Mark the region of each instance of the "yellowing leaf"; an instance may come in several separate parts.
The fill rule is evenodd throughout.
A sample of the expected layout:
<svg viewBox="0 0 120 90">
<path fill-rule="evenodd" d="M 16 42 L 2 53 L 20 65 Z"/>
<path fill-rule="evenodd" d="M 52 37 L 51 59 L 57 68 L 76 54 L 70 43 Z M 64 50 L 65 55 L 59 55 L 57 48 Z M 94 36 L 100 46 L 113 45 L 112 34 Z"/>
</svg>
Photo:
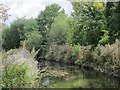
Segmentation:
<svg viewBox="0 0 120 90">
<path fill-rule="evenodd" d="M 103 7 L 103 3 L 99 2 L 95 2 L 93 5 L 94 7 L 101 8 Z"/>
</svg>

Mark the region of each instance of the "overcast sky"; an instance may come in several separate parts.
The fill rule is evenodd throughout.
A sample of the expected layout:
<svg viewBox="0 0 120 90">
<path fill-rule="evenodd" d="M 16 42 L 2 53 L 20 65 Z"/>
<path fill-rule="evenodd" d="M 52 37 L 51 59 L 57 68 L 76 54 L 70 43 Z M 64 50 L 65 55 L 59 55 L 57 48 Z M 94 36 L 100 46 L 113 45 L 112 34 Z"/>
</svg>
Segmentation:
<svg viewBox="0 0 120 90">
<path fill-rule="evenodd" d="M 60 5 L 63 9 L 65 9 L 66 14 L 70 14 L 71 10 L 72 10 L 72 6 L 69 1 L 65 0 L 0 0 L 0 2 L 9 7 L 11 9 L 8 11 L 8 15 L 9 14 L 11 15 L 8 21 L 6 21 L 6 24 L 10 24 L 10 21 L 11 23 L 14 19 L 26 16 L 26 18 L 35 17 L 37 17 L 38 13 L 42 10 L 44 10 L 46 6 L 51 4 L 56 3 Z"/>
</svg>

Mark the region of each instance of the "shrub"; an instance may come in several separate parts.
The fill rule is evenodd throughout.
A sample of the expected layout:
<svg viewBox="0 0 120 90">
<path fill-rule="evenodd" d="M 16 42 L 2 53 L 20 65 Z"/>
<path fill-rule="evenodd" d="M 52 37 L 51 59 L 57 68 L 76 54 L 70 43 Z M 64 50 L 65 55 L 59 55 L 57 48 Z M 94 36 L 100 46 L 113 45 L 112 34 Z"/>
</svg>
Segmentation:
<svg viewBox="0 0 120 90">
<path fill-rule="evenodd" d="M 72 48 L 72 59 L 77 59 L 78 57 L 79 52 L 80 48 L 80 45 L 74 45 Z"/>
<path fill-rule="evenodd" d="M 66 63 L 70 63 L 74 64 L 76 60 L 80 59 L 79 58 L 79 50 L 80 46 L 79 45 L 75 45 L 73 46 L 68 44 L 64 45 L 58 45 L 52 44 L 48 51 L 47 56 L 46 54 L 46 59 L 49 60 L 59 61 L 62 62 Z"/>
<path fill-rule="evenodd" d="M 52 44 L 49 49 L 47 54 L 46 57 L 47 60 L 53 60 L 58 61 L 62 60 L 63 61 L 64 60 L 64 56 L 66 51 L 66 47 L 63 45 L 58 45 Z"/>
<path fill-rule="evenodd" d="M 105 60 L 101 62 L 105 63 L 103 62 L 108 62 L 112 64 L 116 64 L 120 65 L 120 53 L 119 55 L 120 51 L 120 41 L 116 40 L 117 41 L 113 44 L 112 45 L 108 44 L 104 45 L 106 46 L 98 45 L 95 51 L 99 57 L 99 59 L 103 60 Z M 98 54 L 98 52 L 99 52 L 99 53 Z"/>
<path fill-rule="evenodd" d="M 57 61 L 61 61 L 66 63 L 79 64 L 83 63 L 84 62 L 91 62 L 93 58 L 92 55 L 92 53 L 90 51 L 91 47 L 89 46 L 84 47 L 86 46 L 74 45 L 73 46 L 68 44 L 62 45 L 58 45 L 52 44 L 48 51 L 47 56 L 46 54 L 46 59 L 51 60 Z"/>
<path fill-rule="evenodd" d="M 99 69 L 100 68 L 106 72 L 113 72 L 113 71 L 117 73 L 119 72 L 120 62 L 120 53 L 119 55 L 120 51 L 120 41 L 118 40 L 117 39 L 115 43 L 110 45 L 111 44 L 106 44 L 105 46 L 99 45 L 97 46 L 94 52 L 93 56 L 96 61 L 96 63 L 95 61 L 97 68 L 99 65 Z"/>
<path fill-rule="evenodd" d="M 90 45 L 88 46 L 80 46 L 79 51 L 78 60 L 75 61 L 75 65 L 76 64 L 83 66 L 87 64 L 89 64 L 89 65 L 94 63 L 93 51 L 91 50 L 91 46 Z"/>
<path fill-rule="evenodd" d="M 12 50 L 11 50 L 7 52 L 3 53 L 3 57 L 1 58 L 3 58 L 2 67 L 2 87 L 9 88 L 27 88 L 38 87 L 38 74 L 37 61 L 35 61 L 33 55 L 34 57 L 34 53 L 32 52 L 33 53 L 29 53 L 27 50 L 23 49 L 14 49 Z"/>
<path fill-rule="evenodd" d="M 81 59 L 79 57 L 80 45 L 72 45 L 74 46 L 70 45 L 69 46 L 67 49 L 67 55 L 66 53 L 67 57 L 65 60 L 66 61 L 70 63 L 76 63 L 74 62 Z"/>
</svg>

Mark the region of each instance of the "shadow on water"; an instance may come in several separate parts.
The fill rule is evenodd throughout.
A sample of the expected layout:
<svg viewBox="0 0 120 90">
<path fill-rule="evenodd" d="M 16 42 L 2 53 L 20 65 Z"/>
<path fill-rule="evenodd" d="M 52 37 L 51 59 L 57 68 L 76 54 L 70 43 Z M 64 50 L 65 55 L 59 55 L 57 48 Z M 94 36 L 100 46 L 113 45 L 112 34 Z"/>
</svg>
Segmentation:
<svg viewBox="0 0 120 90">
<path fill-rule="evenodd" d="M 102 73 L 97 72 L 93 70 L 81 68 L 73 66 L 70 66 L 62 64 L 55 63 L 45 62 L 41 62 L 40 64 L 41 68 L 42 70 L 42 68 L 47 66 L 48 68 L 47 70 L 55 76 L 51 78 L 49 77 L 47 77 L 43 79 L 43 86 L 45 83 L 45 87 L 52 88 L 120 88 L 120 83 L 118 79 L 112 78 L 102 74 Z"/>
</svg>

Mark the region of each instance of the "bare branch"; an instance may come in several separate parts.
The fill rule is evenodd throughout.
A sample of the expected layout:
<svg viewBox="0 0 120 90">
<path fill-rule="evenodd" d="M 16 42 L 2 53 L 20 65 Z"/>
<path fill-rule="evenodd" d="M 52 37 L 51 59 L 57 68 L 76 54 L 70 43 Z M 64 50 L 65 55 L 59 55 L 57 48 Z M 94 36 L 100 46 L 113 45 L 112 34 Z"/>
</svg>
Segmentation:
<svg viewBox="0 0 120 90">
<path fill-rule="evenodd" d="M 2 4 L 0 4 L 0 19 L 4 21 L 5 23 L 6 19 L 7 21 L 10 15 L 6 13 L 8 12 L 7 11 L 11 8 L 9 8 L 6 6 Z"/>
</svg>

